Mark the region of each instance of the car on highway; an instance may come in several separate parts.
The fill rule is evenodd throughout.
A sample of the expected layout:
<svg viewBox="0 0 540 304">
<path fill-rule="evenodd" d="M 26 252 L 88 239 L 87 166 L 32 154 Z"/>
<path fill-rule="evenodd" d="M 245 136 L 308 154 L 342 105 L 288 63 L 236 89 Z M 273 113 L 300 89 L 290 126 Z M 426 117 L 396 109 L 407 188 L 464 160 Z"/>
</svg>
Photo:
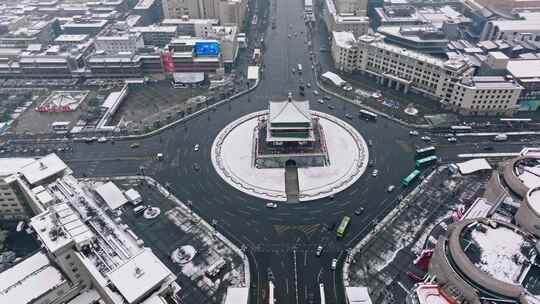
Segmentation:
<svg viewBox="0 0 540 304">
<path fill-rule="evenodd" d="M 333 259 L 332 260 L 331 265 L 330 269 L 331 267 L 331 270 L 335 270 L 337 267 L 337 259 L 335 258 Z"/>
<path fill-rule="evenodd" d="M 194 146 L 194 150 L 195 152 L 199 151 L 200 147 L 199 144 L 197 144 Z"/>
<path fill-rule="evenodd" d="M 269 208 L 273 208 L 271 209 L 276 208 L 278 207 L 277 203 L 273 202 L 268 202 L 270 203 L 266 203 L 266 207 Z"/>
<path fill-rule="evenodd" d="M 348 119 L 352 119 L 354 117 L 350 114 L 348 113 L 344 115 L 346 116 L 345 117 Z"/>
<path fill-rule="evenodd" d="M 362 207 L 360 207 L 358 208 L 354 211 L 355 216 L 356 215 L 357 216 L 361 215 L 364 211 L 364 208 Z"/>
<path fill-rule="evenodd" d="M 419 134 L 419 132 L 415 130 L 411 130 L 410 132 L 409 130 L 409 135 L 414 136 L 418 136 Z"/>
<path fill-rule="evenodd" d="M 313 94 L 316 96 L 320 95 L 318 94 L 320 93 L 316 90 L 313 90 Z"/>
<path fill-rule="evenodd" d="M 427 136 L 422 136 L 421 139 L 425 141 L 431 141 L 431 137 Z"/>
<path fill-rule="evenodd" d="M 376 169 L 375 168 L 372 172 L 372 177 L 377 177 L 378 173 L 378 170 Z"/>
<path fill-rule="evenodd" d="M 322 99 L 318 99 L 317 101 L 319 102 L 317 103 L 324 104 L 324 100 Z"/>
<path fill-rule="evenodd" d="M 389 193 L 393 191 L 395 188 L 395 186 L 393 185 L 389 185 L 387 189 L 387 193 L 388 191 Z"/>
<path fill-rule="evenodd" d="M 319 245 L 316 250 L 316 256 L 319 257 L 320 257 L 324 248 L 322 247 L 324 246 Z"/>
<path fill-rule="evenodd" d="M 457 138 L 455 137 L 450 137 L 446 140 L 449 142 L 457 142 Z"/>
<path fill-rule="evenodd" d="M 132 143 L 131 145 L 130 143 L 130 148 L 136 148 L 140 147 L 140 143 Z"/>
</svg>

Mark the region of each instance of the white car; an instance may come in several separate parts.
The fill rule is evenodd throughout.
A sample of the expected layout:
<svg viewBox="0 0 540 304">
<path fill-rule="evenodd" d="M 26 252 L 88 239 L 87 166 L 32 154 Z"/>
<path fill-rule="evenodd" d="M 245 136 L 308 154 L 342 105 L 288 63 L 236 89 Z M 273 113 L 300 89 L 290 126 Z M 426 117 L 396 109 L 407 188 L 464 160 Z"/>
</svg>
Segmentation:
<svg viewBox="0 0 540 304">
<path fill-rule="evenodd" d="M 307 88 L 311 88 L 311 83 L 308 82 L 306 85 Z"/>
<path fill-rule="evenodd" d="M 376 169 L 375 168 L 372 172 L 372 177 L 377 177 L 378 173 L 378 170 Z"/>
<path fill-rule="evenodd" d="M 314 90 L 313 93 L 315 96 L 318 96 L 319 94 L 320 93 L 316 90 Z"/>
<path fill-rule="evenodd" d="M 197 151 L 195 152 L 199 151 L 200 146 L 198 145 L 200 144 L 196 144 L 194 147 L 194 151 Z"/>
<path fill-rule="evenodd" d="M 449 142 L 456 142 L 457 140 L 457 138 L 453 137 L 451 137 L 446 140 Z"/>
<path fill-rule="evenodd" d="M 321 256 L 323 250 L 323 246 L 319 245 L 316 250 L 316 256 L 319 257 Z"/>
<path fill-rule="evenodd" d="M 317 103 L 324 104 L 324 100 L 322 99 L 318 99 L 317 101 L 319 102 Z"/>
<path fill-rule="evenodd" d="M 337 260 L 335 257 L 333 260 L 332 258 L 331 266 L 331 270 L 335 270 L 337 266 Z"/>
<path fill-rule="evenodd" d="M 431 141 L 431 137 L 427 136 L 422 136 L 421 139 L 425 141 Z"/>
<path fill-rule="evenodd" d="M 276 204 L 278 203 L 270 202 L 266 204 L 267 209 L 268 208 L 272 208 L 273 210 L 273 208 L 277 208 L 278 205 Z"/>
<path fill-rule="evenodd" d="M 345 86 L 344 85 L 343 90 L 348 92 L 353 90 L 354 89 L 350 86 Z"/>
<path fill-rule="evenodd" d="M 393 185 L 391 185 L 387 188 L 387 192 L 392 192 L 395 188 L 395 186 Z"/>
<path fill-rule="evenodd" d="M 108 142 L 106 141 L 109 140 L 105 137 L 101 137 L 96 140 L 100 143 Z"/>
<path fill-rule="evenodd" d="M 414 136 L 418 136 L 419 134 L 419 132 L 414 130 L 410 130 L 412 131 L 409 131 L 409 135 Z"/>
</svg>

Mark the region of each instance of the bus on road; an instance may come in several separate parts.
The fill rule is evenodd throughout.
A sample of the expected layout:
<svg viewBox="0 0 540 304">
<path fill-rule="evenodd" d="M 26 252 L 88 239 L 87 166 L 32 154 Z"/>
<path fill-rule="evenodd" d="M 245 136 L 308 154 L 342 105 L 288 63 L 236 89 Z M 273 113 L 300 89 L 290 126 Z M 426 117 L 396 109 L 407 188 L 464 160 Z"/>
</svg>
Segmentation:
<svg viewBox="0 0 540 304">
<path fill-rule="evenodd" d="M 359 112 L 359 116 L 368 120 L 377 120 L 378 116 L 377 114 L 364 110 L 360 110 Z"/>
<path fill-rule="evenodd" d="M 405 187 L 407 187 L 418 178 L 421 172 L 420 170 L 415 169 L 415 170 L 401 181 L 401 184 Z"/>
<path fill-rule="evenodd" d="M 456 133 L 465 133 L 473 131 L 471 126 L 451 126 L 450 129 L 451 132 Z"/>
<path fill-rule="evenodd" d="M 416 160 L 415 165 L 416 165 L 416 169 L 421 169 L 425 167 L 429 166 L 437 162 L 438 158 L 437 156 L 433 155 L 420 159 Z"/>
<path fill-rule="evenodd" d="M 419 159 L 434 155 L 436 152 L 436 148 L 433 146 L 429 146 L 427 147 L 419 148 L 416 150 L 415 157 L 417 159 Z"/>
<path fill-rule="evenodd" d="M 337 236 L 341 238 L 342 237 L 344 236 L 347 228 L 350 221 L 350 217 L 346 216 L 344 216 L 340 224 L 337 229 Z"/>
</svg>

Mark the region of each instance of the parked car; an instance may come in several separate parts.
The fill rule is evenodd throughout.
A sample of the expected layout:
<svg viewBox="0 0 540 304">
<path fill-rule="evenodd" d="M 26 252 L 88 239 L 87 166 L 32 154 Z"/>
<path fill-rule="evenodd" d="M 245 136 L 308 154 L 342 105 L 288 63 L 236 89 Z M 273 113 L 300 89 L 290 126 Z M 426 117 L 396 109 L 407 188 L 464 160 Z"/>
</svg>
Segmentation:
<svg viewBox="0 0 540 304">
<path fill-rule="evenodd" d="M 323 250 L 323 246 L 319 245 L 316 250 L 316 256 L 319 257 L 321 256 Z"/>
<path fill-rule="evenodd" d="M 199 151 L 200 147 L 199 144 L 197 144 L 194 146 L 194 150 L 195 152 Z"/>
<path fill-rule="evenodd" d="M 421 139 L 425 141 L 431 141 L 431 137 L 427 136 L 422 136 Z"/>
<path fill-rule="evenodd" d="M 447 140 L 449 142 L 457 142 L 457 138 L 453 137 L 449 137 Z"/>
<path fill-rule="evenodd" d="M 317 103 L 324 104 L 324 100 L 322 99 L 318 99 L 317 101 L 319 102 Z"/>
<path fill-rule="evenodd" d="M 270 202 L 266 204 L 266 207 L 269 208 L 276 208 L 278 207 L 277 203 L 273 202 Z"/>
<path fill-rule="evenodd" d="M 103 143 L 108 141 L 109 140 L 105 137 L 100 137 L 100 139 L 99 137 L 97 141 L 100 143 Z"/>
<path fill-rule="evenodd" d="M 409 130 L 409 135 L 414 136 L 418 136 L 419 134 L 419 132 L 415 130 L 411 130 L 410 132 Z"/>
</svg>

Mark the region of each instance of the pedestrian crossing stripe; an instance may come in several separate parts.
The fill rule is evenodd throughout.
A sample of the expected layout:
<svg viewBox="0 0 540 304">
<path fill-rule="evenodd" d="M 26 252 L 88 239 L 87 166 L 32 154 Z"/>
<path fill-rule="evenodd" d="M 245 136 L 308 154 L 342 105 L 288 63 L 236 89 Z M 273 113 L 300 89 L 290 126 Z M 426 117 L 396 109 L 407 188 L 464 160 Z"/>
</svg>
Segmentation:
<svg viewBox="0 0 540 304">
<path fill-rule="evenodd" d="M 273 229 L 275 230 L 277 234 L 281 234 L 286 232 L 289 231 L 299 231 L 304 233 L 308 235 L 318 231 L 320 227 L 320 224 L 307 224 L 303 225 L 273 225 Z"/>
</svg>

